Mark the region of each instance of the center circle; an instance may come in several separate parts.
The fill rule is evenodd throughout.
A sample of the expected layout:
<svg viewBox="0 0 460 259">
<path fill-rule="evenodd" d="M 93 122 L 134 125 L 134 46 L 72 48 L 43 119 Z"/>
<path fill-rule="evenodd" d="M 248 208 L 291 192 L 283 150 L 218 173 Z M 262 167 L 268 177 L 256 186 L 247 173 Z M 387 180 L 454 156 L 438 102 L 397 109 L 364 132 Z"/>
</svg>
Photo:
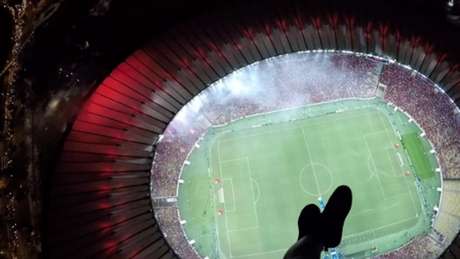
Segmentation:
<svg viewBox="0 0 460 259">
<path fill-rule="evenodd" d="M 313 162 L 306 165 L 301 169 L 299 176 L 299 182 L 303 192 L 307 194 L 312 196 L 319 197 L 330 191 L 332 188 L 333 182 L 333 178 L 331 170 L 326 166 L 324 164 L 318 163 Z"/>
</svg>

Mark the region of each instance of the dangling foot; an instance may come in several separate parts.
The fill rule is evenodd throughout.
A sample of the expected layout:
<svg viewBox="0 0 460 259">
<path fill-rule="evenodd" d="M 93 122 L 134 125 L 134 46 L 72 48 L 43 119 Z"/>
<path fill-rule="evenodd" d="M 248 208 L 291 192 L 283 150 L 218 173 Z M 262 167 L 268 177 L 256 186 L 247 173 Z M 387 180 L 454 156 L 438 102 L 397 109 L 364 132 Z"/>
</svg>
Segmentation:
<svg viewBox="0 0 460 259">
<path fill-rule="evenodd" d="M 351 190 L 348 186 L 342 185 L 337 188 L 333 193 L 329 199 L 325 208 L 321 215 L 322 227 L 322 231 L 318 233 L 320 233 L 322 241 L 326 249 L 338 246 L 341 241 L 344 223 L 345 220 L 348 214 L 351 209 L 352 203 L 352 194 Z"/>
</svg>

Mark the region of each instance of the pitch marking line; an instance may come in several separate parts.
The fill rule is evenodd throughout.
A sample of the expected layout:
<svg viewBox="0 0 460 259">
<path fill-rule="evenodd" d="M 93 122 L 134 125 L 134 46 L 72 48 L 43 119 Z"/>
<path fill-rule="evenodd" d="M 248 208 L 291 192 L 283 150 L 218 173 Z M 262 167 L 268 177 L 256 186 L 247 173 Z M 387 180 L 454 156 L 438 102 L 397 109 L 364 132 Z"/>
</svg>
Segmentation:
<svg viewBox="0 0 460 259">
<path fill-rule="evenodd" d="M 228 212 L 236 212 L 236 198 L 234 190 L 233 179 L 231 178 L 223 178 L 224 184 L 225 187 L 225 181 L 230 181 L 231 190 L 232 194 L 232 199 L 233 197 L 232 202 L 233 206 L 232 210 L 229 210 Z M 225 195 L 225 188 L 224 190 L 224 197 Z M 225 209 L 226 213 L 227 211 L 227 209 Z"/>
<path fill-rule="evenodd" d="M 379 209 L 367 209 L 363 210 L 353 214 L 351 214 L 347 217 L 354 217 L 361 214 L 372 213 L 379 213 Z M 395 202 L 397 203 L 394 203 L 389 206 L 387 206 L 383 207 L 383 210 L 386 211 L 391 209 L 400 205 L 400 202 Z"/>
<path fill-rule="evenodd" d="M 230 258 L 234 258 L 232 254 L 232 249 L 230 235 L 230 228 L 228 224 L 228 218 L 226 214 L 224 214 L 225 230 L 227 238 L 227 242 L 230 256 Z M 219 174 L 222 179 L 224 179 L 222 173 L 223 175 L 222 166 L 222 161 L 220 149 L 220 140 L 218 140 L 217 143 L 217 150 L 219 170 Z M 247 156 L 244 158 L 240 160 L 246 159 L 246 162 L 249 175 L 249 179 L 251 179 L 252 178 L 251 173 L 251 169 L 249 161 L 249 159 Z M 256 226 L 253 228 L 258 228 L 259 226 L 259 221 L 258 216 L 257 209 L 254 203 L 253 209 L 254 208 L 256 222 Z M 255 194 L 254 189 L 252 185 L 249 180 L 251 190 L 253 194 L 253 202 L 254 202 Z M 224 204 L 224 210 L 227 211 L 227 209 L 225 203 Z"/>
<path fill-rule="evenodd" d="M 229 251 L 230 258 L 232 257 L 232 253 L 231 244 L 230 235 L 228 231 L 229 230 L 227 217 L 225 213 L 224 213 L 223 217 L 224 217 L 225 228 L 226 228 L 225 230 L 227 238 L 228 251 Z M 219 169 L 219 175 L 222 179 L 223 178 L 222 173 L 222 166 L 220 162 L 221 161 L 220 142 L 221 141 L 217 140 L 217 149 L 218 161 L 217 161 Z M 224 210 L 226 211 L 227 209 L 224 202 Z M 217 230 L 218 229 L 218 225 L 216 225 Z"/>
<path fill-rule="evenodd" d="M 314 178 L 316 186 L 316 190 L 318 195 L 322 195 L 320 193 L 320 187 L 315 170 L 313 165 L 312 158 L 311 154 L 309 150 L 308 145 L 305 134 L 303 128 L 301 128 L 302 135 L 303 137 L 304 143 L 306 150 L 307 153 L 309 158 L 309 162 L 312 166 L 312 171 Z"/>
<path fill-rule="evenodd" d="M 261 158 L 265 159 L 269 159 L 273 157 L 277 157 L 279 156 L 279 152 L 267 152 L 262 155 L 257 156 L 261 159 Z M 238 161 L 244 160 L 249 156 L 241 156 L 243 157 L 238 157 L 230 159 L 220 161 L 220 163 L 224 164 L 226 163 L 230 163 Z"/>
<path fill-rule="evenodd" d="M 378 134 L 386 133 L 386 130 L 379 130 L 369 133 L 363 135 L 365 139 L 366 138 L 370 136 Z"/>
<path fill-rule="evenodd" d="M 399 169 L 395 168 L 393 160 L 391 155 L 394 154 L 390 151 L 392 150 L 387 150 L 389 149 L 385 150 L 387 152 L 385 152 L 390 162 L 391 166 L 393 170 L 393 172 L 397 173 L 399 171 L 403 171 L 401 170 L 397 170 Z M 397 176 L 397 174 L 394 176 L 393 177 L 397 178 L 401 178 Z"/>
<path fill-rule="evenodd" d="M 219 227 L 218 226 L 217 218 L 214 215 L 214 219 L 216 231 L 217 247 L 216 246 L 217 252 L 217 253 L 221 255 L 225 258 L 226 258 L 225 254 L 223 253 L 220 241 Z M 217 203 L 216 199 L 217 199 L 211 188 L 210 191 L 212 195 L 214 198 L 214 202 L 213 207 L 215 212 L 217 209 L 216 205 Z"/>
<path fill-rule="evenodd" d="M 367 148 L 368 156 L 369 157 L 371 158 L 371 162 L 372 162 L 374 168 L 374 172 L 376 176 L 377 180 L 379 184 L 379 187 L 382 193 L 383 197 L 384 200 L 385 198 L 385 191 L 384 191 L 382 183 L 378 173 L 377 174 L 377 169 L 374 158 L 372 155 L 372 153 L 367 140 L 365 136 L 364 138 L 363 138 Z"/>
<path fill-rule="evenodd" d="M 369 153 L 368 151 L 367 161 L 366 161 L 368 172 L 369 170 L 369 176 L 366 181 L 364 181 L 362 182 L 366 184 L 372 181 L 372 178 L 376 175 L 376 171 L 375 173 L 374 170 L 371 169 L 372 165 L 370 164 L 372 163 L 371 159 L 372 159 L 370 154 Z"/>
<path fill-rule="evenodd" d="M 283 131 L 286 129 L 269 129 L 271 130 L 266 130 L 266 131 L 253 134 L 247 134 L 240 136 L 236 136 L 228 138 L 221 140 L 221 142 L 228 142 L 241 139 L 252 138 L 254 137 L 266 135 L 278 133 L 281 131 Z M 297 128 L 298 127 L 294 127 L 293 129 Z M 287 133 L 285 132 L 285 134 L 289 134 Z M 243 128 L 242 130 L 244 130 Z"/>
<path fill-rule="evenodd" d="M 236 139 L 242 139 L 259 136 L 264 135 L 277 133 L 281 131 L 285 131 L 284 127 L 279 129 L 273 129 L 267 130 L 264 132 L 257 133 L 253 134 L 245 134 L 245 135 L 226 138 L 221 139 L 220 142 L 227 142 L 232 141 Z M 340 117 L 335 119 L 334 122 L 337 122 L 343 120 L 348 120 L 350 119 L 367 115 L 367 113 L 374 113 L 374 111 L 363 111 L 363 114 L 359 114 L 357 115 Z M 330 122 L 326 121 L 327 122 L 323 122 L 319 121 L 321 122 L 310 122 L 309 125 L 312 126 L 320 126 L 326 124 L 330 124 Z M 289 130 L 302 129 L 302 127 L 298 126 L 294 126 L 288 125 Z M 315 117 L 308 117 L 310 118 L 305 118 L 297 120 L 295 121 L 304 121 L 308 120 L 315 119 Z M 291 122 L 289 121 L 282 121 L 278 123 L 281 124 L 287 122 Z M 357 109 L 359 110 L 363 110 L 364 108 L 362 109 Z M 284 134 L 289 134 L 285 132 L 284 132 Z M 353 111 L 357 111 L 355 110 L 350 110 Z M 222 136 L 222 134 L 218 136 Z"/>
<path fill-rule="evenodd" d="M 216 236 L 217 242 L 216 240 L 217 245 L 216 249 L 216 253 L 223 256 L 224 258 L 225 259 L 227 258 L 223 252 L 222 250 L 222 246 L 220 242 L 220 236 L 219 229 L 218 225 L 217 218 L 214 213 L 214 216 L 214 223 L 216 231 Z M 215 194 L 215 192 L 211 187 L 209 191 L 210 191 L 211 197 L 213 197 L 213 205 L 212 203 L 213 210 L 214 212 L 217 211 L 217 198 Z M 212 167 L 212 145 L 210 145 L 208 149 L 209 159 L 209 168 L 210 175 L 212 172 L 210 171 L 214 171 Z"/>
<path fill-rule="evenodd" d="M 278 249 L 280 250 L 276 250 L 259 253 L 253 253 L 245 255 L 235 256 L 231 256 L 231 258 L 237 258 L 244 257 L 261 254 L 273 253 L 279 251 L 284 251 L 284 249 Z M 370 231 L 374 231 L 381 228 L 386 227 L 406 221 L 415 218 L 411 218 L 409 219 L 408 219 L 397 222 L 376 228 L 372 230 L 364 231 L 366 232 Z M 319 186 L 317 179 L 316 173 L 314 173 L 315 178 L 318 190 Z M 250 167 L 248 158 L 246 158 L 248 163 L 248 168 L 250 171 Z M 302 132 L 305 142 L 305 134 L 302 128 Z M 221 168 L 221 164 L 219 163 L 220 174 L 222 173 Z M 254 193 L 254 190 L 252 186 L 251 187 L 253 191 L 253 196 L 256 197 Z M 219 144 L 218 146 L 218 153 L 220 153 Z M 308 147 L 309 146 L 306 146 L 307 152 L 309 152 Z M 241 230 L 235 230 L 237 231 L 241 231 L 245 229 L 239 229 Z M 239 158 L 241 159 L 237 159 L 235 160 L 240 160 L 245 158 Z M 358 234 L 363 233 L 365 232 L 359 232 L 361 233 L 355 233 Z M 367 141 L 365 145 L 368 145 Z M 222 163 L 227 161 L 221 161 Z M 226 231 L 229 232 L 234 232 L 232 231 Z M 251 180 L 255 180 L 251 178 Z M 350 235 L 346 237 L 350 237 Z M 247 229 L 252 229 L 250 228 L 249 228 Z M 354 235 L 356 235 L 355 234 L 351 234 Z M 311 161 L 311 156 L 310 159 Z M 257 216 L 257 211 L 256 214 Z M 228 225 L 227 228 L 228 230 Z M 231 251 L 231 246 L 230 249 Z"/>
<path fill-rule="evenodd" d="M 240 157 L 226 160 L 221 160 L 219 163 L 221 164 L 234 162 L 244 160 L 246 159 L 245 155 L 244 157 Z"/>
<path fill-rule="evenodd" d="M 254 204 L 257 204 L 260 199 L 261 195 L 261 192 L 259 184 L 257 180 L 253 178 L 250 179 L 254 185 L 256 190 L 256 194 L 257 194 L 254 200 Z"/>
<path fill-rule="evenodd" d="M 274 250 L 262 252 L 251 253 L 242 255 L 234 256 L 230 257 L 232 258 L 242 258 L 246 257 L 262 255 L 281 252 L 287 251 L 287 249 L 276 249 L 278 250 Z"/>
<path fill-rule="evenodd" d="M 399 193 L 389 196 L 387 196 L 385 200 L 398 199 L 400 199 L 405 196 L 410 196 L 409 192 L 401 192 L 403 193 Z"/>
<path fill-rule="evenodd" d="M 410 189 L 410 185 L 408 185 L 406 178 L 406 176 L 403 181 L 404 181 L 408 189 L 409 194 L 411 199 L 411 204 L 415 212 L 416 214 L 417 212 L 417 208 L 416 203 L 413 197 L 412 192 Z M 391 139 L 391 136 L 389 132 L 388 131 L 388 127 L 386 127 L 385 130 L 386 135 Z M 393 134 L 397 134 L 392 126 L 390 127 L 393 132 Z M 382 117 L 380 117 L 379 118 L 382 122 Z M 391 157 L 390 158 L 391 160 Z M 393 164 L 392 165 L 393 167 Z"/>
<path fill-rule="evenodd" d="M 372 229 L 355 233 L 348 235 L 344 236 L 343 239 L 344 239 L 356 236 L 361 234 L 378 230 L 395 225 L 415 219 L 417 219 L 417 217 L 411 217 L 399 221 L 388 224 Z"/>
<path fill-rule="evenodd" d="M 383 116 L 378 116 L 379 119 L 381 123 L 383 123 L 385 126 L 384 130 L 383 130 L 388 139 L 393 140 L 392 134 L 389 132 L 389 128 L 391 128 L 391 129 L 395 135 L 396 134 L 394 131 L 393 127 L 389 127 L 387 125 L 382 119 Z M 415 202 L 413 197 L 412 192 L 410 189 L 410 186 L 408 186 L 407 181 L 406 179 L 403 180 L 408 190 L 411 201 L 411 205 L 414 210 L 415 213 L 417 213 L 417 209 L 415 205 Z M 389 153 L 390 152 L 384 152 L 386 153 L 391 165 L 392 169 L 396 172 L 399 170 L 395 169 L 393 162 Z M 380 178 L 378 176 L 378 173 L 377 176 L 379 179 L 379 183 L 380 182 Z M 386 199 L 386 195 L 385 198 L 383 199 Z"/>
<path fill-rule="evenodd" d="M 256 193 L 255 193 L 253 184 L 249 181 L 251 190 L 253 195 L 253 206 L 255 215 L 256 223 L 256 227 L 259 227 L 259 221 L 257 209 L 256 204 Z M 249 175 L 249 180 L 254 179 L 252 176 L 252 170 L 250 164 L 249 158 L 247 156 L 246 158 L 246 162 Z"/>
<path fill-rule="evenodd" d="M 226 231 L 230 233 L 237 232 L 238 232 L 250 230 L 255 230 L 259 228 L 258 226 L 254 227 L 250 227 L 240 228 L 228 230 Z"/>
</svg>

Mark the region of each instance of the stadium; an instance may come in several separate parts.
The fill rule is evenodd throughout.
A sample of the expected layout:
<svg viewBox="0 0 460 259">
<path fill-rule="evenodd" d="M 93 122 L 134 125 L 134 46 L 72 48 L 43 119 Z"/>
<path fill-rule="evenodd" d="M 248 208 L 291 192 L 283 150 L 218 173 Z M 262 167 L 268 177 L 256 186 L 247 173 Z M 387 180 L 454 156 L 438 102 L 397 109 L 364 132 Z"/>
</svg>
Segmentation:
<svg viewBox="0 0 460 259">
<path fill-rule="evenodd" d="M 228 14 L 220 13 L 194 18 L 148 40 L 127 54 L 98 81 L 85 88 L 75 87 L 91 80 L 74 80 L 74 74 L 65 75 L 71 86 L 47 99 L 34 113 L 40 120 L 29 119 L 42 126 L 45 130 L 34 133 L 37 140 L 29 141 L 56 151 L 56 160 L 35 153 L 36 162 L 53 172 L 47 179 L 43 220 L 43 256 L 47 258 L 134 258 L 269 259 L 282 258 L 286 251 L 297 239 L 298 231 L 296 223 L 300 210 L 309 202 L 323 207 L 337 186 L 347 184 L 353 191 L 353 206 L 346 220 L 341 244 L 337 248 L 322 252 L 322 258 L 457 258 L 460 254 L 460 108 L 460 68 L 444 48 L 439 50 L 422 31 L 411 32 L 403 30 L 389 18 L 380 20 L 321 7 L 302 6 L 288 7 L 249 15 L 249 10 L 234 13 L 246 5 L 240 4 Z M 101 64 L 92 64 L 79 72 L 86 73 Z"/>
<path fill-rule="evenodd" d="M 166 237 L 176 236 L 184 230 L 184 240 L 171 240 L 170 244 L 177 244 L 184 258 L 191 258 L 193 254 L 215 258 L 280 258 L 296 237 L 296 228 L 286 228 L 284 221 L 295 222 L 298 213 L 305 203 L 315 203 L 317 198 L 327 197 L 334 185 L 348 183 L 354 191 L 366 196 L 349 218 L 350 231 L 346 229 L 342 249 L 347 257 L 369 257 L 406 245 L 400 252 L 427 241 L 433 247 L 432 251 L 420 251 L 419 257 L 433 256 L 442 251 L 442 244 L 448 233 L 436 228 L 441 193 L 442 161 L 452 161 L 452 155 L 444 158 L 435 151 L 436 136 L 432 141 L 425 134 L 437 136 L 438 132 L 427 133 L 423 129 L 432 123 L 437 124 L 436 117 L 451 108 L 453 117 L 458 116 L 458 110 L 447 98 L 440 104 L 442 90 L 424 76 L 391 60 L 351 52 L 329 51 L 309 51 L 287 54 L 257 62 L 230 74 L 201 92 L 177 113 L 161 136 L 157 146 L 152 173 L 152 189 L 155 212 L 158 222 L 167 226 L 176 224 L 176 229 L 164 228 Z M 437 101 L 440 110 L 430 118 L 416 107 L 432 107 Z M 363 227 L 362 220 L 387 214 L 382 219 Z M 430 103 L 410 103 L 415 92 Z M 447 134 L 457 132 L 455 123 Z M 413 86 L 412 90 L 402 90 L 408 85 Z M 409 173 L 415 178 L 406 182 Z M 293 192 L 279 197 L 286 190 Z M 259 241 L 271 235 L 265 243 Z M 454 117 L 445 121 L 455 121 Z"/>
</svg>

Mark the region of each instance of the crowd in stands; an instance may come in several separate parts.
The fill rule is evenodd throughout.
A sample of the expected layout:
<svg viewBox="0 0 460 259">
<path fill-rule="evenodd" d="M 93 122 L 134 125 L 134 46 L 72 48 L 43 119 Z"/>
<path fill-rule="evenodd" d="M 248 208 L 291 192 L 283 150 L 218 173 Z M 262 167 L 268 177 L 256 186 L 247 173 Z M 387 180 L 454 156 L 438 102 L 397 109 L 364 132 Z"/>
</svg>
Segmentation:
<svg viewBox="0 0 460 259">
<path fill-rule="evenodd" d="M 440 254 L 440 248 L 430 235 L 423 235 L 425 236 L 418 237 L 412 240 L 411 242 L 397 250 L 383 255 L 376 258 L 384 259 L 388 259 L 411 258 L 433 258 Z"/>
<path fill-rule="evenodd" d="M 449 170 L 460 165 L 460 143 L 453 140 L 459 139 L 460 120 L 452 120 L 456 115 L 453 110 L 454 106 L 443 92 L 433 87 L 433 83 L 421 76 L 396 64 L 385 65 L 380 61 L 367 57 L 361 57 L 351 54 L 310 54 L 278 56 L 276 62 L 269 59 L 235 72 L 225 78 L 214 83 L 183 108 L 169 124 L 163 135 L 163 139 L 157 144 L 152 173 L 152 197 L 165 197 L 176 196 L 177 186 L 183 164 L 200 137 L 204 135 L 209 127 L 223 124 L 249 115 L 305 105 L 348 98 L 369 98 L 375 96 L 379 81 L 387 86 L 384 98 L 409 113 L 422 127 L 438 152 L 444 177 L 459 177 L 460 170 Z M 179 222 L 177 208 L 164 208 L 157 211 L 157 217 L 169 242 L 177 253 L 184 258 L 196 258 L 194 251 L 187 242 Z M 417 258 L 417 251 L 429 251 L 430 239 L 420 238 L 396 252 L 389 254 L 381 258 Z"/>
<path fill-rule="evenodd" d="M 456 113 L 454 104 L 450 101 L 447 95 L 437 88 L 426 78 L 414 72 L 395 64 L 391 64 L 386 66 L 381 76 L 381 82 L 387 86 L 385 95 L 385 99 L 393 103 L 407 112 L 418 122 L 437 151 L 443 173 L 443 178 L 460 178 L 460 158 L 458 155 L 460 152 L 460 125 L 458 117 L 460 114 Z"/>
<path fill-rule="evenodd" d="M 204 117 L 198 114 L 193 114 L 193 116 L 188 116 L 183 120 L 172 120 L 164 134 L 163 138 L 156 147 L 155 160 L 152 169 L 153 174 L 152 181 L 152 197 L 165 197 L 176 196 L 176 191 L 177 183 L 182 166 L 187 157 L 188 154 L 195 144 L 200 136 L 204 134 L 209 126 Z"/>
<path fill-rule="evenodd" d="M 155 214 L 158 223 L 169 244 L 173 247 L 176 253 L 180 258 L 195 259 L 199 259 L 200 257 L 188 242 L 188 241 L 184 235 L 184 233 L 178 219 L 178 209 L 174 207 L 165 207 L 163 208 L 158 208 L 155 210 Z"/>
</svg>

